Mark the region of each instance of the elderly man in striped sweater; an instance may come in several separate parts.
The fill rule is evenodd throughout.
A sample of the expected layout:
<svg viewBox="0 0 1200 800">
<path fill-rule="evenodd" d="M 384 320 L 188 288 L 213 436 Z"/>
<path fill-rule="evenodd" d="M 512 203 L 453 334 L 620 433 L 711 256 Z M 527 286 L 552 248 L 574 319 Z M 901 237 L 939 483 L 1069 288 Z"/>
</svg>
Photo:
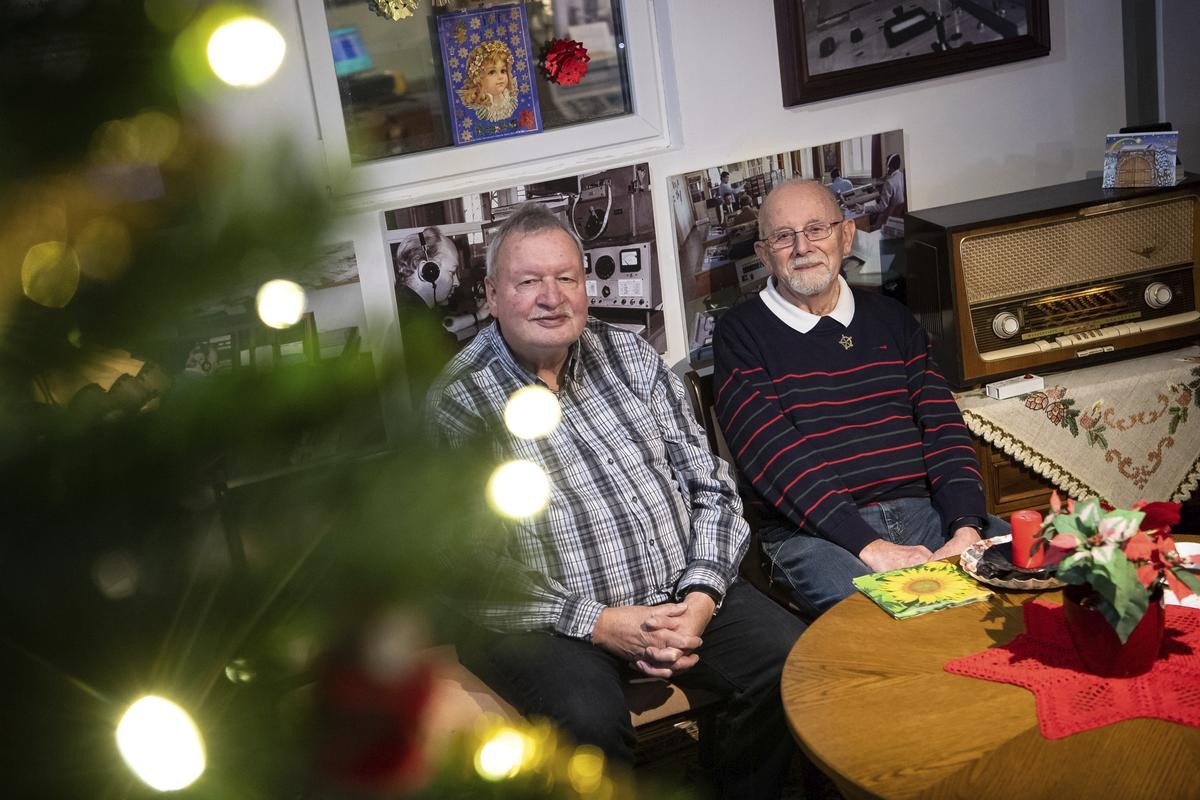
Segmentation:
<svg viewBox="0 0 1200 800">
<path fill-rule="evenodd" d="M 842 259 L 851 252 L 854 220 L 843 220 L 836 198 L 817 181 L 793 180 L 775 187 L 760 210 L 757 254 L 773 275 L 760 295 L 731 309 L 719 320 L 714 337 L 716 412 L 743 477 L 752 485 L 766 520 L 760 535 L 765 551 L 802 608 L 817 615 L 853 591 L 853 577 L 957 555 L 980 538 L 1009 532 L 1004 521 L 986 515 L 978 462 L 955 401 L 930 357 L 928 336 L 905 307 L 882 295 L 852 290 L 839 273 Z"/>
</svg>

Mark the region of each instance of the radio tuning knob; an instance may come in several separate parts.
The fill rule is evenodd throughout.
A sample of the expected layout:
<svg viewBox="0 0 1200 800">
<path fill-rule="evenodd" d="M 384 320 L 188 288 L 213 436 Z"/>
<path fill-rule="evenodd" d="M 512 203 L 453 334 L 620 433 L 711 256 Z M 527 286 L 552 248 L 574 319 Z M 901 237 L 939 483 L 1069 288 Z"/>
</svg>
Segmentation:
<svg viewBox="0 0 1200 800">
<path fill-rule="evenodd" d="M 1144 299 L 1146 304 L 1153 309 L 1160 309 L 1168 305 L 1173 298 L 1173 293 L 1170 287 L 1163 283 L 1158 281 L 1148 284 L 1144 292 Z"/>
<path fill-rule="evenodd" d="M 993 332 L 1000 338 L 1007 339 L 1015 335 L 1021 328 L 1020 322 L 1016 315 L 1010 311 L 1002 311 L 993 318 L 992 325 Z"/>
</svg>

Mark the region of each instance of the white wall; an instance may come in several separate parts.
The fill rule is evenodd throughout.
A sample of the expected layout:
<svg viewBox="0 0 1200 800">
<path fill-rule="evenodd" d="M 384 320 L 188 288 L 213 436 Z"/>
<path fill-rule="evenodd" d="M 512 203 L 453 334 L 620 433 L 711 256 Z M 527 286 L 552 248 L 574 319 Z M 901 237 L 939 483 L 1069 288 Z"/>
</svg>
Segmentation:
<svg viewBox="0 0 1200 800">
<path fill-rule="evenodd" d="M 1124 125 L 1124 89 L 1120 0 L 1051 0 L 1051 55 L 1037 59 L 789 109 L 782 108 L 772 3 L 768 0 L 657 0 L 664 51 L 674 62 L 667 67 L 677 84 L 666 91 L 675 104 L 674 148 L 650 158 L 668 334 L 668 361 L 674 365 L 686 358 L 687 348 L 679 291 L 673 216 L 666 179 L 669 175 L 888 130 L 904 129 L 910 210 L 1074 180 L 1101 166 L 1104 135 Z M 243 138 L 267 135 L 276 119 L 303 142 L 319 164 L 318 130 L 310 92 L 294 0 L 267 0 L 265 10 L 289 41 L 289 55 L 279 76 L 264 88 L 225 97 L 218 122 L 232 135 Z M 390 352 L 396 345 L 396 326 L 386 319 L 395 306 L 390 294 L 390 269 L 379 241 L 378 213 L 365 213 L 343 223 L 356 237 L 366 313 L 376 352 Z"/>
</svg>

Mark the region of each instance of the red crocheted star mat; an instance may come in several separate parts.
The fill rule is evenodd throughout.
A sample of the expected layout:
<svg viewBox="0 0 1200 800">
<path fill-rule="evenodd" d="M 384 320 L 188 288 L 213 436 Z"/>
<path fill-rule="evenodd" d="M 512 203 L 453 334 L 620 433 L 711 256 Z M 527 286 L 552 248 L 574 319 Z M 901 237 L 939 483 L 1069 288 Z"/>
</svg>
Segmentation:
<svg viewBox="0 0 1200 800">
<path fill-rule="evenodd" d="M 1023 686 L 1034 693 L 1041 734 L 1051 740 L 1127 719 L 1142 717 L 1160 719 L 1200 728 L 1200 610 L 1173 605 L 1166 607 L 1166 627 L 1161 654 L 1149 673 L 1129 678 L 1104 678 L 1084 672 L 1069 636 L 1061 606 L 1034 600 L 1023 605 L 1025 631 L 1007 644 L 947 662 L 946 672 Z"/>
</svg>

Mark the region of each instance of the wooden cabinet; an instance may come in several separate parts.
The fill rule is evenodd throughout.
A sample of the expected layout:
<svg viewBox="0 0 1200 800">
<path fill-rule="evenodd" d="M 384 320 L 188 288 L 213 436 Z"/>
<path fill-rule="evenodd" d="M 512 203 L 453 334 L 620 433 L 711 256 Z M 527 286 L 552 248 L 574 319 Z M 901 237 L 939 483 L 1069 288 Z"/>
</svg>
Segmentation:
<svg viewBox="0 0 1200 800">
<path fill-rule="evenodd" d="M 1048 480 L 1013 459 L 997 447 L 972 435 L 972 439 L 981 468 L 983 478 L 987 511 L 1005 519 L 1014 511 L 1027 508 L 1031 508 L 1046 512 L 1049 507 L 1049 496 L 1054 487 Z"/>
<path fill-rule="evenodd" d="M 1055 488 L 1050 481 L 1018 462 L 998 448 L 975 436 L 971 436 L 981 468 L 984 483 L 986 510 L 1006 520 L 1013 511 L 1028 508 L 1036 509 L 1045 514 L 1049 509 L 1048 503 L 1051 491 Z M 1176 531 L 1192 533 L 1200 529 L 1200 492 L 1196 492 L 1182 505 L 1180 525 L 1174 527 Z M 1164 498 L 1146 498 L 1152 500 L 1159 500 Z"/>
</svg>

